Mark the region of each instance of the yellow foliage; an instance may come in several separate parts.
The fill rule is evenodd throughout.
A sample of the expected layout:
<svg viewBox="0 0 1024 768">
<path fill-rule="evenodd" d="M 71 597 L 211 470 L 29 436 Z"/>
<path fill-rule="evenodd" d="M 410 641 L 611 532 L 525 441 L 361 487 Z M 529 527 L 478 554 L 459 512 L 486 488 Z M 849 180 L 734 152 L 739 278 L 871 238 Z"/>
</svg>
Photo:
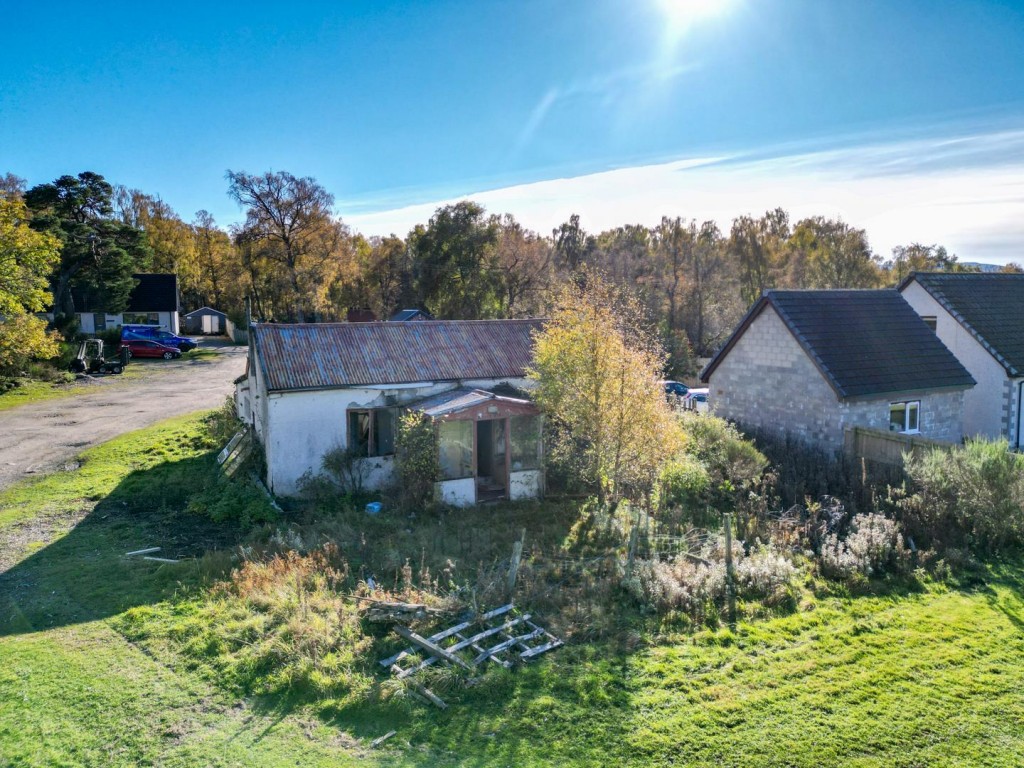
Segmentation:
<svg viewBox="0 0 1024 768">
<path fill-rule="evenodd" d="M 19 374 L 27 362 L 32 359 L 51 359 L 59 353 L 59 334 L 46 331 L 46 322 L 34 316 L 22 313 L 11 315 L 0 322 L 0 374 L 9 375 Z"/>
<path fill-rule="evenodd" d="M 566 440 L 554 449 L 574 457 L 583 480 L 596 484 L 603 498 L 644 498 L 651 492 L 664 462 L 681 450 L 683 438 L 679 425 L 666 401 L 660 380 L 665 357 L 656 342 L 631 322 L 637 309 L 597 276 L 589 275 L 583 284 L 567 286 L 559 296 L 549 321 L 535 340 L 534 361 L 528 376 L 537 383 L 536 398 L 541 407 L 566 429 Z"/>
</svg>

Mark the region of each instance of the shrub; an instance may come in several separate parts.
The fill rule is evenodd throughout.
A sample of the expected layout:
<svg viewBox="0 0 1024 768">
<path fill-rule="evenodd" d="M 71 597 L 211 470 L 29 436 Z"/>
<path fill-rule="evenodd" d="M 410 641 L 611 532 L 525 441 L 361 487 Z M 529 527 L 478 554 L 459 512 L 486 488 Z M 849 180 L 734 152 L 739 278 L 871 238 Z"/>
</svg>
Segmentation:
<svg viewBox="0 0 1024 768">
<path fill-rule="evenodd" d="M 58 335 L 46 329 L 46 322 L 32 315 L 24 314 L 14 314 L 0 321 L 0 376 L 9 377 L 22 373 L 29 362 L 34 359 L 49 359 L 55 357 L 60 351 Z"/>
<path fill-rule="evenodd" d="M 835 532 L 826 535 L 821 547 L 820 564 L 825 575 L 841 579 L 849 579 L 858 574 L 869 576 L 885 572 L 895 572 L 903 569 L 907 560 L 907 553 L 898 523 L 879 514 L 855 515 L 846 538 L 841 540 Z"/>
<path fill-rule="evenodd" d="M 399 485 L 399 502 L 404 509 L 422 508 L 425 504 L 430 505 L 434 498 L 434 485 L 440 477 L 438 442 L 437 434 L 432 420 L 420 412 L 408 411 L 399 419 L 398 432 L 396 439 L 396 466 Z"/>
<path fill-rule="evenodd" d="M 817 499 L 827 495 L 841 499 L 844 506 L 854 512 L 872 512 L 885 497 L 888 485 L 897 485 L 903 481 L 904 474 L 901 468 L 857 460 L 840 452 L 827 451 L 808 444 L 789 434 L 782 436 L 764 429 L 756 429 L 748 432 L 758 447 L 768 459 L 777 477 L 775 488 L 783 508 L 805 503 L 806 498 Z"/>
<path fill-rule="evenodd" d="M 722 540 L 718 539 L 702 548 L 699 555 L 681 555 L 671 562 L 639 561 L 632 577 L 623 582 L 626 589 L 643 604 L 659 612 L 681 611 L 697 621 L 703 621 L 717 614 L 726 597 L 726 576 L 725 551 Z M 766 605 L 778 605 L 790 600 L 794 580 L 798 572 L 795 566 L 773 546 L 757 543 L 750 555 L 745 555 L 742 544 L 734 541 L 733 552 L 736 595 L 741 598 L 762 600 Z"/>
<path fill-rule="evenodd" d="M 334 479 L 343 491 L 350 494 L 358 494 L 364 491 L 365 483 L 369 473 L 369 467 L 366 457 L 350 449 L 337 448 L 325 453 L 321 463 L 322 468 L 327 475 Z"/>
<path fill-rule="evenodd" d="M 980 553 L 993 552 L 1024 542 L 1024 456 L 1010 452 L 1006 441 L 969 440 L 963 447 L 950 450 L 935 449 L 917 457 L 907 456 L 906 467 L 914 492 L 900 499 L 896 493 L 896 505 L 913 535 L 934 546 L 966 546 Z"/>
</svg>

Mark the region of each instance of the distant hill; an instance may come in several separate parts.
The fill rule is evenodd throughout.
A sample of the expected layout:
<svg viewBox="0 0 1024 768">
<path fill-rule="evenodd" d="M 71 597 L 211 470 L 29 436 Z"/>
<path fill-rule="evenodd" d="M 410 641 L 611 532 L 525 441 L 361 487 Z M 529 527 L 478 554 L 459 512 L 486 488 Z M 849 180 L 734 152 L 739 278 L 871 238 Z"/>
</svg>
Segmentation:
<svg viewBox="0 0 1024 768">
<path fill-rule="evenodd" d="M 957 262 L 962 266 L 977 269 L 982 272 L 999 272 L 1003 267 L 1002 265 L 998 265 L 976 262 Z"/>
</svg>

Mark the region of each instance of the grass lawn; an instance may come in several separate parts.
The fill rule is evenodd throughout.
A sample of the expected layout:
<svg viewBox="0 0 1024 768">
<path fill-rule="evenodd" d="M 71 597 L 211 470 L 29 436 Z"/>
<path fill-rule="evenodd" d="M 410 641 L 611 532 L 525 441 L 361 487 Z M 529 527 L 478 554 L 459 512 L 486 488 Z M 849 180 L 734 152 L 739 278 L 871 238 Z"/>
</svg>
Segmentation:
<svg viewBox="0 0 1024 768">
<path fill-rule="evenodd" d="M 203 552 L 228 549 L 245 535 L 236 527 L 181 512 L 195 486 L 211 482 L 213 441 L 203 434 L 203 415 L 191 415 L 121 438 L 84 454 L 81 468 L 22 483 L 0 495 L 0 647 L 0 766 L 11 766 L 451 765 L 993 766 L 1024 765 L 1024 567 L 1015 561 L 990 564 L 985 581 L 964 589 L 932 584 L 915 592 L 880 584 L 873 595 L 855 597 L 807 584 L 798 612 L 740 624 L 737 632 L 704 630 L 686 635 L 643 623 L 614 641 L 576 642 L 516 671 L 491 670 L 477 686 L 444 692 L 451 706 L 445 712 L 371 692 L 335 698 L 252 695 L 225 682 L 180 638 L 208 636 L 193 625 L 216 595 L 208 589 L 227 560 Z M 125 551 L 158 544 L 169 557 L 198 558 L 175 566 L 122 557 Z M 393 729 L 399 732 L 381 750 L 369 750 L 370 740 Z M 437 521 L 402 521 L 408 537 Z M 520 519 L 494 529 L 516 531 Z M 484 522 L 467 516 L 463 529 Z M 495 515 L 493 507 L 467 515 Z"/>
<path fill-rule="evenodd" d="M 73 383 L 65 384 L 59 384 L 23 378 L 19 380 L 19 385 L 7 391 L 0 394 L 0 411 L 10 408 L 29 403 L 62 398 L 91 391 L 88 387 L 79 386 Z"/>
</svg>

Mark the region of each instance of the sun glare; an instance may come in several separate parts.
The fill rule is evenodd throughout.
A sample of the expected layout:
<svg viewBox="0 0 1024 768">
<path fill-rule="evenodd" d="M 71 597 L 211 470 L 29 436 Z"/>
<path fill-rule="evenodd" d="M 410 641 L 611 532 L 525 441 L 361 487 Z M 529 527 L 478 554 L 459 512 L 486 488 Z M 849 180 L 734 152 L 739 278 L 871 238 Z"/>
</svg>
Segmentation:
<svg viewBox="0 0 1024 768">
<path fill-rule="evenodd" d="M 659 5 L 666 18 L 667 23 L 673 32 L 679 33 L 685 31 L 698 21 L 718 15 L 724 11 L 728 4 L 728 0 L 658 0 Z"/>
</svg>

